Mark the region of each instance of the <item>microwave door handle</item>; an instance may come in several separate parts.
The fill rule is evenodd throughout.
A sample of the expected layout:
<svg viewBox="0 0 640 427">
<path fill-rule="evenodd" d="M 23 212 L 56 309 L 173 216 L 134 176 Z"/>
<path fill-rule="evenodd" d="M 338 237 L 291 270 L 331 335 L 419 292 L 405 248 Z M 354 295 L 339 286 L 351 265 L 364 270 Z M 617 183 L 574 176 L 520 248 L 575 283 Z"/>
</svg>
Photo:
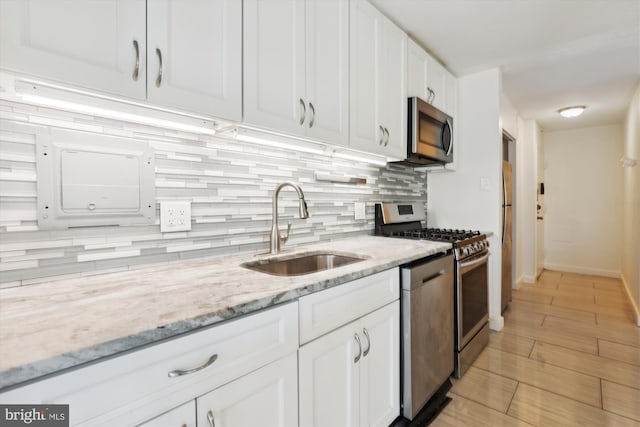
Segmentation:
<svg viewBox="0 0 640 427">
<path fill-rule="evenodd" d="M 450 140 L 449 143 L 449 147 L 446 154 L 448 156 L 450 156 L 453 148 L 453 128 L 450 120 L 448 120 L 447 119 L 446 124 L 449 129 Z"/>
</svg>

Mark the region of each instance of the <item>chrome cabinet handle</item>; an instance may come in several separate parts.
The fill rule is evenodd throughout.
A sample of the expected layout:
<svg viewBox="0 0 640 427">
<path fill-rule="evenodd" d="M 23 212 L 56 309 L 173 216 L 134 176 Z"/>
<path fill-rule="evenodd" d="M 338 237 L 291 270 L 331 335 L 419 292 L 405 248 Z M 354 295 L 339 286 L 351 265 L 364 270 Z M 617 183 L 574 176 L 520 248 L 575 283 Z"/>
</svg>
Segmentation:
<svg viewBox="0 0 640 427">
<path fill-rule="evenodd" d="M 135 50 L 135 65 L 134 70 L 132 75 L 132 79 L 137 82 L 139 77 L 140 57 L 140 53 L 138 40 L 134 39 L 133 41 L 133 45 Z"/>
<path fill-rule="evenodd" d="M 217 354 L 213 354 L 205 363 L 199 366 L 192 368 L 184 370 L 173 370 L 168 373 L 168 377 L 172 378 L 190 374 L 201 370 L 206 368 L 211 365 L 217 360 L 218 356 Z"/>
<path fill-rule="evenodd" d="M 309 106 L 311 110 L 312 115 L 310 120 L 309 127 L 309 128 L 313 127 L 315 120 L 315 109 L 312 103 L 310 102 L 309 101 Z"/>
<path fill-rule="evenodd" d="M 435 100 L 436 96 L 435 91 L 431 90 L 432 96 L 431 103 L 432 105 Z"/>
<path fill-rule="evenodd" d="M 383 145 L 384 141 L 385 133 L 384 129 L 380 124 L 379 127 L 381 133 L 381 137 L 379 141 L 379 145 Z"/>
<path fill-rule="evenodd" d="M 388 128 L 384 128 L 386 136 L 384 146 L 386 147 L 388 145 L 390 136 L 389 133 Z"/>
<path fill-rule="evenodd" d="M 163 64 L 162 53 L 160 49 L 156 47 L 156 53 L 158 57 L 159 61 L 159 69 L 157 78 L 155 83 L 156 87 L 160 87 L 162 82 L 163 74 Z"/>
<path fill-rule="evenodd" d="M 207 413 L 207 419 L 210 427 L 215 427 L 214 415 L 212 411 L 210 409 Z"/>
<path fill-rule="evenodd" d="M 301 97 L 299 100 L 300 104 L 302 107 L 302 115 L 299 122 L 300 125 L 303 125 L 304 122 L 306 117 L 306 106 L 304 101 Z"/>
<path fill-rule="evenodd" d="M 359 359 L 360 360 L 362 353 L 362 347 L 360 339 L 357 333 L 355 333 L 354 336 L 355 339 L 358 344 L 359 348 L 359 350 L 358 354 L 354 359 L 354 363 L 358 363 Z"/>
<path fill-rule="evenodd" d="M 363 353 L 363 357 L 366 357 L 368 354 L 371 348 L 371 342 L 369 334 L 366 328 L 363 328 L 363 333 L 367 340 L 367 347 L 364 351 Z"/>
</svg>

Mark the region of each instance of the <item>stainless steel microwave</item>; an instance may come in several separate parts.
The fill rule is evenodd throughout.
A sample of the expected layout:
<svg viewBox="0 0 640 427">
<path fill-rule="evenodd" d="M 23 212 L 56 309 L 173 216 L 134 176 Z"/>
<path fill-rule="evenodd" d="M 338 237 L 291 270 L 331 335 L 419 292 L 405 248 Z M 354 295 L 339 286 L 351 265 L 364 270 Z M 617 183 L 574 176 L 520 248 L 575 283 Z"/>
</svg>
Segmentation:
<svg viewBox="0 0 640 427">
<path fill-rule="evenodd" d="M 407 157 L 404 163 L 415 165 L 443 164 L 452 162 L 454 151 L 453 146 L 454 142 L 453 133 L 453 118 L 417 97 L 409 97 L 408 102 L 408 124 Z"/>
</svg>

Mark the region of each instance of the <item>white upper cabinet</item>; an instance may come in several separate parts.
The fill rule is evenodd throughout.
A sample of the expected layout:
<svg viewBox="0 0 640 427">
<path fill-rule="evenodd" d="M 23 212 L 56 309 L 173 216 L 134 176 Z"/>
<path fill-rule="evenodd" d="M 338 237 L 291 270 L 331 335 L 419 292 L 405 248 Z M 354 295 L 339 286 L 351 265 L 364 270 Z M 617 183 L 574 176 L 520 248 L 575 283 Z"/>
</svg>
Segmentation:
<svg viewBox="0 0 640 427">
<path fill-rule="evenodd" d="M 148 100 L 152 103 L 239 121 L 242 113 L 241 97 L 242 25 L 242 3 L 237 0 L 152 0 L 147 3 L 147 18 Z"/>
<path fill-rule="evenodd" d="M 350 147 L 397 158 L 404 158 L 406 149 L 406 113 L 407 107 L 406 90 L 406 65 L 407 35 L 385 17 L 366 0 L 356 0 L 351 2 L 351 41 L 350 72 L 351 76 L 350 99 Z"/>
<path fill-rule="evenodd" d="M 347 145 L 348 141 L 348 64 L 349 4 L 347 0 L 276 0 L 244 0 L 244 121 L 252 125 L 296 135 L 313 137 L 330 143 Z"/>
<path fill-rule="evenodd" d="M 0 5 L 0 66 L 6 69 L 52 79 L 62 82 L 142 100 L 146 97 L 146 47 L 145 0 L 105 0 L 101 1 L 69 0 L 1 0 Z"/>
<path fill-rule="evenodd" d="M 0 5 L 0 66 L 6 69 L 138 100 L 147 100 L 156 105 L 235 120 L 241 120 L 241 70 L 242 4 L 236 0 L 109 0 L 96 1 L 75 0 L 1 0 Z"/>
<path fill-rule="evenodd" d="M 421 47 L 410 38 L 408 45 L 408 74 L 407 95 L 410 97 L 417 96 L 430 103 L 437 108 L 452 116 L 455 115 L 457 92 L 457 81 L 455 77 Z"/>
</svg>

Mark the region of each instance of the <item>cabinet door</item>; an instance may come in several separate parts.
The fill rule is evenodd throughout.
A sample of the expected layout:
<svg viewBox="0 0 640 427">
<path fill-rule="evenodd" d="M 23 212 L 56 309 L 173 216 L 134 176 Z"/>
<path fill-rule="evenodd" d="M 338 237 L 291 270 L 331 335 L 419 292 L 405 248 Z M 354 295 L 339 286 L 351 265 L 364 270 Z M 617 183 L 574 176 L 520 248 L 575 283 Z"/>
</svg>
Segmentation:
<svg viewBox="0 0 640 427">
<path fill-rule="evenodd" d="M 351 147 L 372 152 L 379 152 L 381 142 L 384 136 L 380 130 L 379 119 L 379 106 L 380 102 L 379 85 L 379 65 L 380 61 L 379 54 L 380 28 L 382 16 L 367 0 L 355 0 L 351 2 L 350 30 L 350 143 Z"/>
<path fill-rule="evenodd" d="M 360 348 L 354 337 L 354 333 L 358 330 L 357 322 L 353 322 L 301 347 L 299 351 L 299 413 L 301 426 L 357 426 L 359 422 L 359 361 L 353 361 L 360 352 Z"/>
<path fill-rule="evenodd" d="M 426 80 L 428 64 L 428 54 L 416 43 L 410 39 L 408 40 L 407 55 L 407 96 L 412 97 L 417 96 L 426 101 L 428 97 L 427 82 Z"/>
<path fill-rule="evenodd" d="M 306 78 L 307 84 L 306 97 L 309 116 L 305 123 L 309 136 L 335 144 L 348 145 L 349 133 L 348 121 L 349 113 L 349 0 L 306 0 Z"/>
<path fill-rule="evenodd" d="M 139 427 L 196 427 L 196 407 L 195 400 L 192 400 L 161 415 L 139 425 Z"/>
<path fill-rule="evenodd" d="M 385 129 L 387 133 L 382 153 L 391 157 L 404 159 L 406 152 L 407 101 L 406 92 L 406 68 L 407 34 L 384 17 L 382 21 L 381 56 L 381 78 L 379 82 L 379 92 L 381 93 L 380 106 L 383 112 L 381 116 L 380 123 Z"/>
<path fill-rule="evenodd" d="M 288 356 L 223 386 L 196 399 L 197 407 L 197 426 L 247 427 L 251 426 L 272 427 L 286 427 L 298 425 L 297 418 L 297 358 L 295 353 Z"/>
<path fill-rule="evenodd" d="M 293 0 L 245 0 L 243 4 L 244 36 L 243 57 L 244 65 L 244 121 L 249 124 L 293 134 L 305 135 L 306 131 L 307 121 L 311 114 L 305 98 L 305 24 L 304 2 Z"/>
<path fill-rule="evenodd" d="M 399 318 L 399 301 L 396 301 L 368 315 L 361 320 L 360 333 L 363 337 L 363 355 L 360 365 L 360 425 L 386 427 L 400 414 L 399 374 L 400 346 L 399 337 L 400 333 Z"/>
<path fill-rule="evenodd" d="M 145 59 L 146 45 L 145 0 L 107 0 L 101 1 L 69 0 L 1 0 L 0 8 L 0 67 L 133 98 L 144 99 L 146 95 L 146 64 Z"/>
<path fill-rule="evenodd" d="M 432 105 L 440 110 L 444 110 L 446 107 L 445 77 L 446 71 L 444 67 L 438 62 L 434 58 L 430 58 L 428 65 L 427 80 L 428 86 L 433 92 Z"/>
<path fill-rule="evenodd" d="M 233 120 L 241 120 L 241 99 L 242 3 L 236 0 L 154 0 L 147 3 L 148 7 L 148 100 L 157 104 Z"/>
<path fill-rule="evenodd" d="M 456 120 L 457 104 L 457 93 L 458 85 L 456 77 L 449 72 L 445 70 L 445 104 L 443 110 L 445 112 L 454 118 L 454 125 Z"/>
</svg>

